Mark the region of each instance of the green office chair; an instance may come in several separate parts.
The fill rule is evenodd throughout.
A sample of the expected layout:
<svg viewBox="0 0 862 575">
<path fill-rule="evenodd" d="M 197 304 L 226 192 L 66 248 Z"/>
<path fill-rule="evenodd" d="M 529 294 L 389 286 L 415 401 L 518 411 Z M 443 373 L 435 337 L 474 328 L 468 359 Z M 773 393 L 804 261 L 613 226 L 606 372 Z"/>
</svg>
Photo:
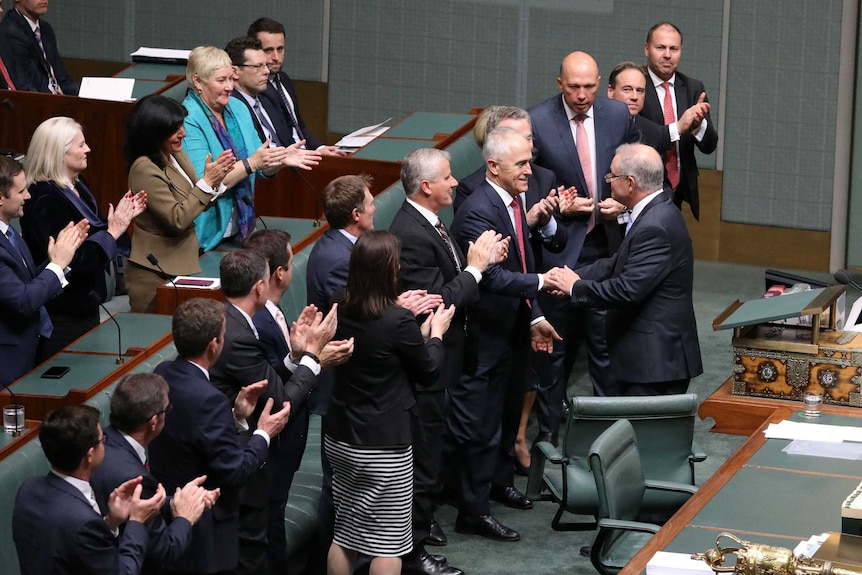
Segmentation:
<svg viewBox="0 0 862 575">
<path fill-rule="evenodd" d="M 697 406 L 697 396 L 693 394 L 674 395 L 645 397 L 576 397 L 571 400 L 570 414 L 558 449 L 548 442 L 541 442 L 534 446 L 526 495 L 534 500 L 549 499 L 559 503 L 558 511 L 552 521 L 552 528 L 556 530 L 589 530 L 595 528 L 596 523 L 592 521 L 574 523 L 561 521 L 564 512 L 597 517 L 599 508 L 595 484 L 588 462 L 590 445 L 618 419 L 628 419 L 633 426 L 641 449 L 644 475 L 647 479 L 695 485 L 694 463 L 706 460 L 706 456 L 693 446 L 694 425 Z M 644 512 L 653 515 L 662 514 L 664 509 L 680 504 L 680 495 L 672 493 L 649 493 L 645 501 Z"/>
<path fill-rule="evenodd" d="M 645 494 L 651 492 L 672 493 L 678 496 L 677 503 L 684 503 L 698 489 L 694 486 L 674 483 L 645 480 L 634 428 L 628 420 L 618 420 L 595 440 L 590 449 L 589 457 L 599 501 L 598 529 L 592 545 L 590 558 L 593 565 L 602 575 L 617 574 L 660 528 L 660 525 L 636 521 L 642 513 Z M 676 511 L 680 505 L 675 505 L 670 511 Z"/>
</svg>

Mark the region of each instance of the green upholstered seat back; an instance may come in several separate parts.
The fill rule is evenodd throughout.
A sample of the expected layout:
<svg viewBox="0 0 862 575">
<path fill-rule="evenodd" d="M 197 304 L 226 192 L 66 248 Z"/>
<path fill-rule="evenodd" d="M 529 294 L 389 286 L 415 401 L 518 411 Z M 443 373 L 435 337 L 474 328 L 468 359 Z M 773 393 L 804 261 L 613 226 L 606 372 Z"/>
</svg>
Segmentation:
<svg viewBox="0 0 862 575">
<path fill-rule="evenodd" d="M 642 504 L 645 488 L 640 456 L 634 430 L 630 422 L 626 420 L 618 420 L 595 440 L 590 449 L 589 459 L 599 499 L 599 518 L 607 518 L 625 520 L 635 520 Z"/>
<path fill-rule="evenodd" d="M 374 216 L 374 228 L 380 230 L 387 230 L 390 226 L 395 214 L 400 208 L 406 196 L 401 181 L 395 183 L 384 191 L 376 196 L 374 202 L 376 209 Z"/>
<path fill-rule="evenodd" d="M 16 575 L 20 574 L 17 555 L 12 535 L 11 518 L 18 489 L 23 482 L 30 477 L 45 474 L 49 471 L 50 466 L 42 451 L 38 437 L 35 437 L 0 462 L 0 523 L 0 571 L 7 575 Z"/>
</svg>

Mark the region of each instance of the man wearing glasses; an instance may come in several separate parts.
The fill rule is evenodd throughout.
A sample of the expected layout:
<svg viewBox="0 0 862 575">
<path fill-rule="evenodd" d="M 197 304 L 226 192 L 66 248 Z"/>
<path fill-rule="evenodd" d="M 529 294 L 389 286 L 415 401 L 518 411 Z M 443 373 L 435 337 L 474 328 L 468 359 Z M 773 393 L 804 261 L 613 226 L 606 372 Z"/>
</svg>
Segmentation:
<svg viewBox="0 0 862 575">
<path fill-rule="evenodd" d="M 611 376 L 616 380 L 621 395 L 636 396 L 686 393 L 691 378 L 703 372 L 692 300 L 693 276 L 693 254 L 691 240 L 683 217 L 672 201 L 672 194 L 663 187 L 664 167 L 661 157 L 653 148 L 638 143 L 619 147 L 604 180 L 610 184 L 614 198 L 632 211 L 622 244 L 615 255 L 574 271 L 567 268 L 549 271 L 575 304 L 607 310 L 610 365 Z"/>
<path fill-rule="evenodd" d="M 104 429 L 105 455 L 103 463 L 94 473 L 90 480 L 100 507 L 106 508 L 111 491 L 119 485 L 133 478 L 142 477 L 142 497 L 150 497 L 158 488 L 158 480 L 150 473 L 147 450 L 149 445 L 163 430 L 166 416 L 171 407 L 168 398 L 168 385 L 162 377 L 151 373 L 140 373 L 126 376 L 119 383 L 111 398 L 110 426 Z M 159 573 L 164 562 L 177 559 L 189 546 L 192 528 L 204 511 L 212 507 L 219 494 L 219 489 L 208 491 L 201 486 L 206 477 L 199 477 L 189 482 L 174 494 L 170 503 L 171 523 L 166 523 L 164 513 L 160 513 L 146 525 L 149 537 L 146 559 L 142 573 Z"/>
<path fill-rule="evenodd" d="M 110 492 L 104 507 L 98 505 L 89 480 L 105 458 L 104 437 L 99 422 L 99 410 L 89 405 L 63 406 L 48 414 L 39 429 L 39 437 L 43 451 L 51 466 L 51 471 L 45 476 L 32 477 L 24 482 L 18 492 L 12 518 L 12 531 L 22 575 L 33 575 L 47 573 L 140 574 L 148 541 L 146 522 L 157 515 L 166 499 L 164 488 L 159 484 L 152 498 L 144 499 L 141 495 L 141 477 L 135 477 L 121 484 Z"/>
</svg>

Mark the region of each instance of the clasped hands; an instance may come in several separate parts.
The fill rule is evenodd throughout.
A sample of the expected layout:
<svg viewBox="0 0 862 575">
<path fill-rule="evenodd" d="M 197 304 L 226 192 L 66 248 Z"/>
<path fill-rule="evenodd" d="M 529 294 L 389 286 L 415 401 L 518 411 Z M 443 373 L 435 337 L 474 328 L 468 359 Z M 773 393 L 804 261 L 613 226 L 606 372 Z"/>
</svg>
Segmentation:
<svg viewBox="0 0 862 575">
<path fill-rule="evenodd" d="M 582 215 L 590 215 L 595 209 L 596 205 L 593 198 L 578 195 L 578 189 L 573 186 L 566 189 L 561 186 L 557 189 L 559 196 L 559 208 L 561 213 L 568 216 L 581 214 Z M 599 212 L 604 219 L 611 220 L 615 220 L 620 213 L 625 209 L 624 205 L 612 198 L 606 198 L 598 202 Z"/>
<path fill-rule="evenodd" d="M 574 283 L 581 279 L 579 275 L 567 266 L 553 268 L 542 274 L 543 280 L 543 290 L 549 292 L 554 295 L 566 297 L 570 296 Z"/>
<path fill-rule="evenodd" d="M 284 167 L 294 167 L 306 170 L 310 170 L 321 162 L 322 155 L 320 151 L 304 149 L 305 139 L 285 147 L 270 147 L 270 140 L 268 139 L 247 159 L 253 171 L 263 170 L 264 172 L 273 173 Z"/>
</svg>

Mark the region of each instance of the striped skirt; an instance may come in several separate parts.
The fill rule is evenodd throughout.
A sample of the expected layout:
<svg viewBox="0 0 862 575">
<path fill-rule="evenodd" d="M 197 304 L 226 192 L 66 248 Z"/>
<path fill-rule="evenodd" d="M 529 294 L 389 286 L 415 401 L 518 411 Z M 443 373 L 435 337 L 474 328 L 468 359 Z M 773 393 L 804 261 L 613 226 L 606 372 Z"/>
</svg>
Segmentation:
<svg viewBox="0 0 862 575">
<path fill-rule="evenodd" d="M 335 510 L 334 543 L 344 548 L 375 557 L 398 557 L 410 552 L 412 548 L 413 455 L 411 446 L 387 448 L 362 448 L 333 440 L 328 436 L 324 436 L 325 452 L 332 469 L 332 487 Z"/>
</svg>

